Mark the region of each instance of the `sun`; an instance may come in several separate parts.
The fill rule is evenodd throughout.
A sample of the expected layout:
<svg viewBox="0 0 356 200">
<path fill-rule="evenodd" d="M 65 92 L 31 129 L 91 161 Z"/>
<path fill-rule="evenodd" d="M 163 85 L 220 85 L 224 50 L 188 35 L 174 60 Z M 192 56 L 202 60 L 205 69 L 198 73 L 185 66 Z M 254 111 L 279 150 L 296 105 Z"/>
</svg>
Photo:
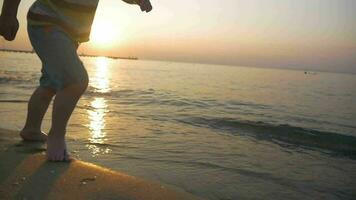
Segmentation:
<svg viewBox="0 0 356 200">
<path fill-rule="evenodd" d="M 112 46 L 119 41 L 120 37 L 120 32 L 117 26 L 114 25 L 108 22 L 98 21 L 97 21 L 93 24 L 90 39 L 90 40 L 95 46 L 100 47 L 107 47 Z"/>
</svg>

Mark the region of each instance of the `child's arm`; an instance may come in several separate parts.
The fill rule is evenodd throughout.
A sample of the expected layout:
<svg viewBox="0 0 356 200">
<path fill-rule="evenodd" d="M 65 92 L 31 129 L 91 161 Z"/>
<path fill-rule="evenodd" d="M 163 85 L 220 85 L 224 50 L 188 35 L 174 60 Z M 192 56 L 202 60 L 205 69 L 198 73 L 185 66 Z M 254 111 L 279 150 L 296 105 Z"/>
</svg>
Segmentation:
<svg viewBox="0 0 356 200">
<path fill-rule="evenodd" d="M 2 11 L 0 17 L 0 35 L 2 35 L 6 40 L 11 41 L 15 39 L 19 26 L 19 24 L 17 18 L 17 13 L 19 4 L 21 0 L 4 0 Z"/>
<path fill-rule="evenodd" d="M 140 6 L 141 11 L 150 12 L 152 10 L 152 6 L 150 2 L 150 0 L 122 0 L 125 2 L 131 4 L 136 4 Z"/>
</svg>

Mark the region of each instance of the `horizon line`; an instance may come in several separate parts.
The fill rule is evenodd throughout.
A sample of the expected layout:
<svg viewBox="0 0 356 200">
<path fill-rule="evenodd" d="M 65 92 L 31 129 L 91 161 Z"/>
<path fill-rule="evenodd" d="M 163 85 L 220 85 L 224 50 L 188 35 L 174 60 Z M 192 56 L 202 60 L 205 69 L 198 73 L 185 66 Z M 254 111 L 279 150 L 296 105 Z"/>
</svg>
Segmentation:
<svg viewBox="0 0 356 200">
<path fill-rule="evenodd" d="M 297 66 L 302 68 L 300 68 L 288 66 L 267 66 L 247 65 L 243 65 L 235 63 L 229 63 L 209 62 L 199 61 L 185 60 L 187 61 L 181 60 L 160 59 L 158 58 L 154 59 L 150 58 L 144 58 L 142 59 L 135 56 L 114 56 L 95 54 L 85 54 L 82 52 L 77 54 L 82 57 L 104 57 L 112 59 L 117 59 L 138 60 L 158 61 L 167 62 L 187 63 L 194 64 L 215 65 L 227 66 L 232 67 L 245 67 L 249 68 L 270 69 L 290 70 L 297 71 L 311 72 L 328 73 L 334 73 L 345 74 L 356 75 L 356 72 L 350 71 L 335 71 L 331 70 L 315 69 L 311 69 L 307 67 L 305 67 Z M 23 49 L 21 48 L 17 49 L 5 48 L 0 48 L 1 53 L 2 52 L 9 52 L 16 53 L 14 52 L 23 53 L 35 53 L 33 49 L 29 50 L 28 48 Z"/>
</svg>

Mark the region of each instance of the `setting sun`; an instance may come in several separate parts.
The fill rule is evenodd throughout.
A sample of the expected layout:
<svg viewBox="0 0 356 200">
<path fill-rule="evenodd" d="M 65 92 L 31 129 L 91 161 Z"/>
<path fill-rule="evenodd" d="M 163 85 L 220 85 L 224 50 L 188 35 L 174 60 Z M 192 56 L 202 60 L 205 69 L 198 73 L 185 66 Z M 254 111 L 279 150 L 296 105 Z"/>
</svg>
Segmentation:
<svg viewBox="0 0 356 200">
<path fill-rule="evenodd" d="M 117 26 L 115 26 L 112 24 L 108 22 L 96 21 L 93 25 L 91 34 L 90 38 L 91 42 L 97 46 L 98 47 L 106 47 L 111 46 L 119 41 L 120 37 L 120 33 Z"/>
</svg>

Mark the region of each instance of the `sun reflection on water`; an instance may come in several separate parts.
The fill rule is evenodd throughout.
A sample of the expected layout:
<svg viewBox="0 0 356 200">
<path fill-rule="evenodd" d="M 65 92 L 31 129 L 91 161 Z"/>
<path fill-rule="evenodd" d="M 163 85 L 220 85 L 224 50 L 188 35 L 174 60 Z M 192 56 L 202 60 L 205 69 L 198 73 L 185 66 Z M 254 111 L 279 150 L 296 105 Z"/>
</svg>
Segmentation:
<svg viewBox="0 0 356 200">
<path fill-rule="evenodd" d="M 90 121 L 89 127 L 91 131 L 91 138 L 89 138 L 90 142 L 97 143 L 101 144 L 105 142 L 105 138 L 106 134 L 103 130 L 105 127 L 105 119 L 106 109 L 107 107 L 106 102 L 104 98 L 94 98 L 96 99 L 91 102 L 91 108 L 92 106 L 93 110 L 88 110 L 89 117 Z"/>
<path fill-rule="evenodd" d="M 95 71 L 94 77 L 91 77 L 90 85 L 96 89 L 96 92 L 105 93 L 110 92 L 109 76 L 110 74 L 108 73 L 109 69 L 108 70 L 110 59 L 105 57 L 97 57 L 95 61 L 96 66 Z"/>
<path fill-rule="evenodd" d="M 105 97 L 95 97 L 90 103 L 90 109 L 87 110 L 88 114 L 89 122 L 88 126 L 90 130 L 89 142 L 91 143 L 86 146 L 92 151 L 93 156 L 101 154 L 109 153 L 111 150 L 106 146 L 107 136 L 105 131 L 105 127 L 106 123 L 105 116 L 108 111 L 108 106 Z M 100 57 L 96 59 L 96 65 L 94 77 L 93 76 L 90 85 L 97 91 L 95 92 L 106 93 L 110 91 L 108 72 L 109 59 L 104 57 Z"/>
</svg>

